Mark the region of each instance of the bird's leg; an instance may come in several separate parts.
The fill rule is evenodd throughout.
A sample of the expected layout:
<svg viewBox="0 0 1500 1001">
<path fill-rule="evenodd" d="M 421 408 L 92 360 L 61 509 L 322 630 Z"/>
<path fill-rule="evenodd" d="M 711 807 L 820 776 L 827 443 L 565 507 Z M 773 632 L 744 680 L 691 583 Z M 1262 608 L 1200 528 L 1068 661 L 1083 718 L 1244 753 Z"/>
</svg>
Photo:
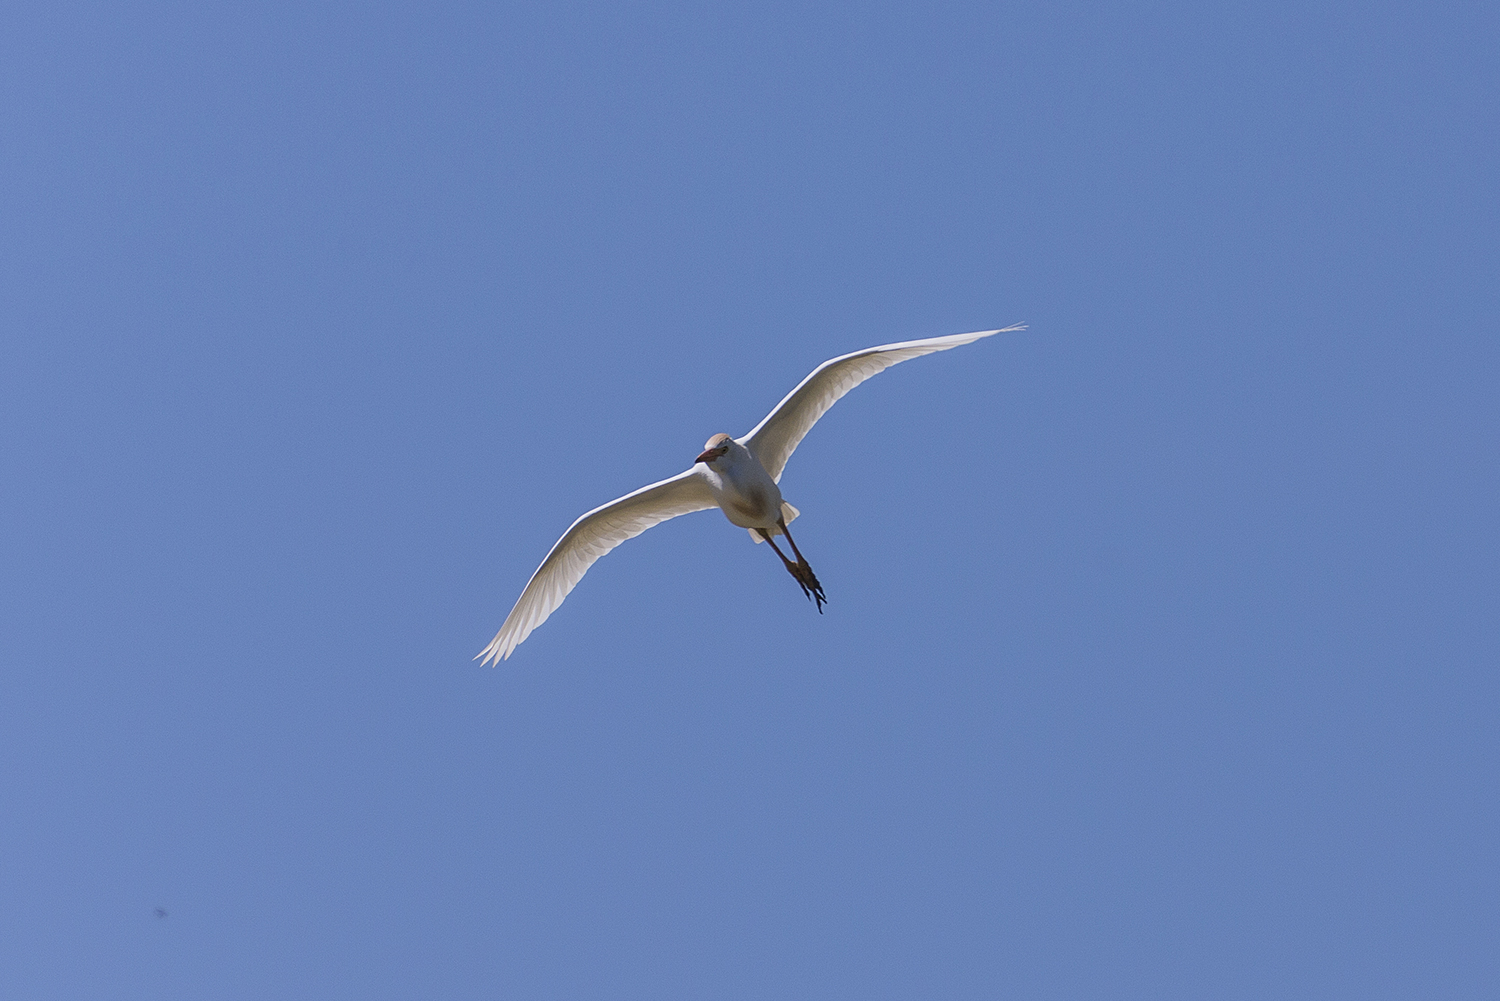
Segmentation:
<svg viewBox="0 0 1500 1001">
<path fill-rule="evenodd" d="M 787 570 L 799 584 L 805 596 L 811 600 L 816 598 L 820 614 L 822 603 L 826 600 L 823 596 L 821 587 L 803 562 L 794 563 L 787 558 L 776 545 L 768 530 L 757 529 L 765 541 L 769 543 Z"/>
<path fill-rule="evenodd" d="M 794 554 L 798 558 L 795 566 L 788 564 L 788 568 L 803 586 L 805 593 L 810 591 L 811 595 L 816 601 L 819 613 L 821 614 L 823 605 L 827 600 L 822 587 L 810 566 L 798 549 L 784 518 L 778 518 L 778 526 L 786 536 Z"/>
<path fill-rule="evenodd" d="M 787 524 L 784 517 L 778 518 L 778 526 L 786 536 L 794 554 L 797 558 L 798 563 L 806 566 L 806 562 L 800 553 L 793 538 L 790 534 Z"/>
<path fill-rule="evenodd" d="M 765 529 L 757 529 L 764 540 L 768 543 L 787 569 L 802 587 L 804 594 L 810 598 L 810 593 L 799 575 L 796 565 L 786 558 L 774 541 L 772 536 Z"/>
</svg>

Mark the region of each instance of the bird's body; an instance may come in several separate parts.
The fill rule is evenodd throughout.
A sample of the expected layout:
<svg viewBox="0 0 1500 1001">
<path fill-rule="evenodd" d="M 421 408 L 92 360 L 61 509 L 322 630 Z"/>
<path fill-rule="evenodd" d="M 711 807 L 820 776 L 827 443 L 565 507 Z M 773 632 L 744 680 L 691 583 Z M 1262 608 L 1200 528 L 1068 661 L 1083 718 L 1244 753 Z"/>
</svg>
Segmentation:
<svg viewBox="0 0 1500 1001">
<path fill-rule="evenodd" d="M 1025 329 L 1020 326 L 883 345 L 831 359 L 814 370 L 749 433 L 737 440 L 726 434 L 714 434 L 688 471 L 639 489 L 580 517 L 554 546 L 527 585 L 499 632 L 480 655 L 486 664 L 504 659 L 557 608 L 595 560 L 620 544 L 659 522 L 687 513 L 719 506 L 730 523 L 748 530 L 754 542 L 768 542 L 804 592 L 821 609 L 826 600 L 820 583 L 799 551 L 787 527 L 800 513 L 783 499 L 779 484 L 787 460 L 810 428 L 832 404 L 860 382 L 901 361 L 966 344 L 997 333 Z M 773 538 L 783 535 L 791 546 L 796 562 L 783 555 Z"/>
<path fill-rule="evenodd" d="M 747 447 L 725 435 L 720 445 L 712 445 L 720 436 L 710 439 L 710 448 L 721 447 L 728 450 L 721 456 L 711 460 L 702 460 L 703 472 L 715 502 L 732 524 L 750 530 L 753 537 L 759 530 L 779 535 L 778 521 L 784 516 L 783 501 L 779 486 Z"/>
</svg>

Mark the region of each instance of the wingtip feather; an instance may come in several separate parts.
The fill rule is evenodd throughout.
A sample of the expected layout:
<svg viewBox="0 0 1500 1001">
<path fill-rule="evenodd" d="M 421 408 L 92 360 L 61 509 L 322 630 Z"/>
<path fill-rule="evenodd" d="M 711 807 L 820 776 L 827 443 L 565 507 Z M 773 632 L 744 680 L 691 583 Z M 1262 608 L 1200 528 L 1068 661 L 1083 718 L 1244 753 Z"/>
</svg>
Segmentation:
<svg viewBox="0 0 1500 1001">
<path fill-rule="evenodd" d="M 958 337 L 969 337 L 975 339 L 986 337 L 1001 333 L 1016 332 L 1027 330 L 1029 326 L 1027 323 L 1016 323 L 1005 327 L 981 331 L 977 331 L 970 334 L 954 335 Z"/>
</svg>

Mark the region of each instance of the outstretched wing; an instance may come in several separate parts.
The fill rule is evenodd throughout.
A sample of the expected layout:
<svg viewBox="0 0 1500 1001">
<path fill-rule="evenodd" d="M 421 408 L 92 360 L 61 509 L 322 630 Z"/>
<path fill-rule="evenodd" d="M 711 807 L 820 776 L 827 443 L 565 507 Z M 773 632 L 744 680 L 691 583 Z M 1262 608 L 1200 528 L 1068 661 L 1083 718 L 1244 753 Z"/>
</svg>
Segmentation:
<svg viewBox="0 0 1500 1001">
<path fill-rule="evenodd" d="M 582 515 L 561 537 L 533 575 L 496 636 L 476 658 L 487 664 L 508 658 L 515 648 L 556 610 L 594 562 L 625 541 L 668 519 L 716 506 L 712 492 L 697 466 L 673 477 L 642 488 Z"/>
<path fill-rule="evenodd" d="M 747 435 L 738 440 L 751 451 L 778 483 L 786 463 L 804 436 L 828 409 L 851 389 L 872 376 L 897 363 L 924 355 L 957 347 L 997 333 L 1023 330 L 1026 325 L 1018 324 L 1007 328 L 909 341 L 877 346 L 834 358 L 821 364 L 791 392 Z"/>
</svg>

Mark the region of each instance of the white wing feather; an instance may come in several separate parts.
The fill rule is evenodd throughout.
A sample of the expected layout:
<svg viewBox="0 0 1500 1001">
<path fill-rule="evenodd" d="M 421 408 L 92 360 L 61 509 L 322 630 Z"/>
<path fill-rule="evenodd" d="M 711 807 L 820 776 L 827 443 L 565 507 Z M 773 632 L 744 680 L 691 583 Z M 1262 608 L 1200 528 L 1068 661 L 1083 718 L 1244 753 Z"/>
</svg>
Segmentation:
<svg viewBox="0 0 1500 1001">
<path fill-rule="evenodd" d="M 711 490 L 697 465 L 690 470 L 640 489 L 582 515 L 558 540 L 532 577 L 496 636 L 475 659 L 483 658 L 482 665 L 506 659 L 529 634 L 555 611 L 595 561 L 627 540 L 670 518 L 717 506 Z"/>
<path fill-rule="evenodd" d="M 834 358 L 820 365 L 790 393 L 746 436 L 738 440 L 749 449 L 778 483 L 788 460 L 802 439 L 828 409 L 855 386 L 887 368 L 905 360 L 967 344 L 998 333 L 1022 330 L 1026 326 L 1019 324 L 1005 328 L 880 345 Z"/>
</svg>

